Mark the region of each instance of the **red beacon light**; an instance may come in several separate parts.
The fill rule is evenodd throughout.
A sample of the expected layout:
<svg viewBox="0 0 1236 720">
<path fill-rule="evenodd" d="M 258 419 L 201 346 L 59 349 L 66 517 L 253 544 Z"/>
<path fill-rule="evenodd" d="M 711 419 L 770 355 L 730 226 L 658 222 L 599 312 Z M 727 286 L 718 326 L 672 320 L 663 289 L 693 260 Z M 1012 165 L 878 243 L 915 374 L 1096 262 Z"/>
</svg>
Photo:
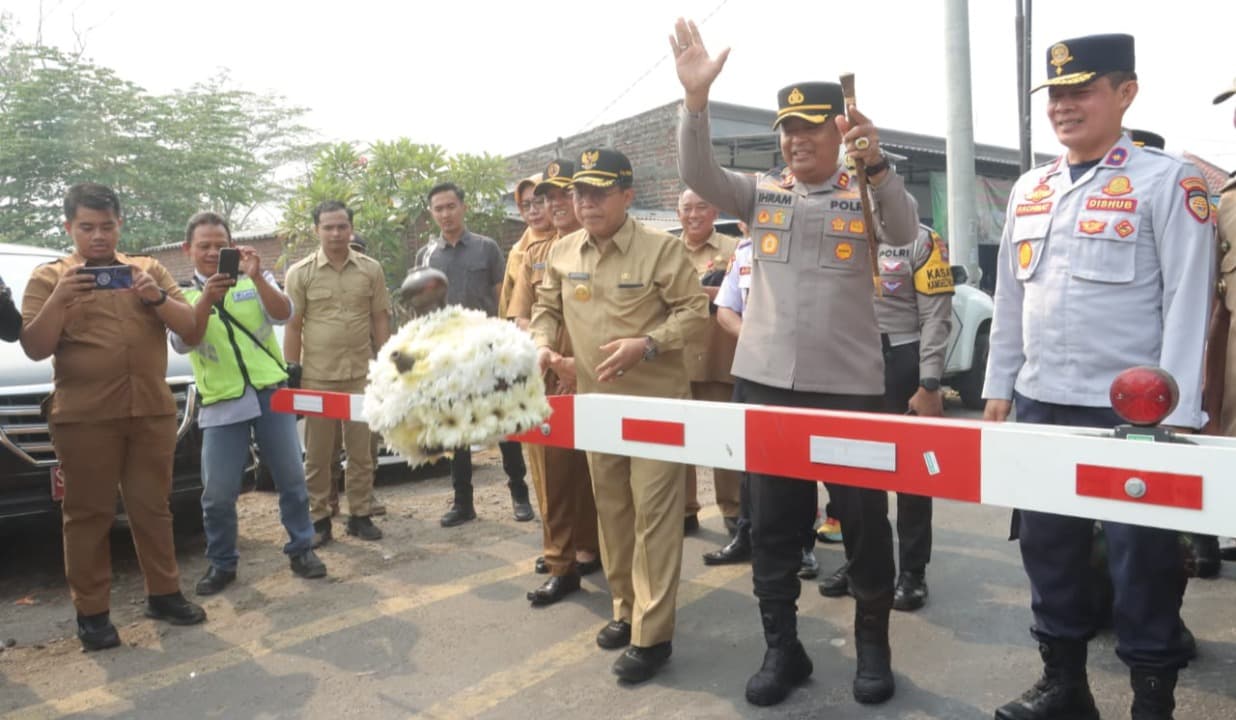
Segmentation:
<svg viewBox="0 0 1236 720">
<path fill-rule="evenodd" d="M 1158 426 L 1175 408 L 1179 399 L 1179 391 L 1177 383 L 1169 373 L 1161 368 L 1149 366 L 1138 366 L 1123 371 L 1113 380 L 1110 390 L 1110 401 L 1115 412 L 1124 420 L 1134 426 L 1145 427 Z"/>
</svg>

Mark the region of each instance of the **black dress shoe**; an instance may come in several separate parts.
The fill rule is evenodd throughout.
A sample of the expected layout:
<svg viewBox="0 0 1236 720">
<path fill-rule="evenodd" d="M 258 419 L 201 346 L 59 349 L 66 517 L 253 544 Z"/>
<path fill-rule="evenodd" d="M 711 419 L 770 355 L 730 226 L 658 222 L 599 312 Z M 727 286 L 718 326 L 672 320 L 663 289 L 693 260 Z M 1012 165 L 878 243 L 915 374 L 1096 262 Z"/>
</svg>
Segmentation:
<svg viewBox="0 0 1236 720">
<path fill-rule="evenodd" d="M 346 535 L 357 537 L 362 540 L 371 541 L 379 540 L 383 537 L 383 533 L 372 521 L 371 516 L 350 516 L 347 523 L 346 530 Z"/>
<path fill-rule="evenodd" d="M 536 590 L 527 593 L 527 598 L 533 606 L 544 606 L 554 604 L 568 595 L 580 589 L 580 576 L 575 573 L 561 576 L 552 576 Z"/>
<path fill-rule="evenodd" d="M 597 635 L 596 642 L 602 649 L 618 649 L 630 645 L 631 627 L 629 622 L 621 620 L 615 620 L 607 624 Z"/>
<path fill-rule="evenodd" d="M 324 563 L 318 558 L 311 548 L 299 554 L 290 556 L 290 567 L 293 573 L 299 577 L 309 579 L 321 578 L 327 576 L 327 569 Z"/>
<path fill-rule="evenodd" d="M 236 577 L 235 571 L 228 571 L 217 568 L 212 565 L 198 582 L 195 588 L 195 593 L 199 596 L 207 596 L 217 594 L 234 581 Z"/>
<path fill-rule="evenodd" d="M 536 558 L 534 565 L 534 572 L 537 574 L 549 574 L 549 567 L 543 555 Z"/>
<path fill-rule="evenodd" d="M 826 597 L 842 597 L 849 594 L 848 571 L 849 563 L 847 562 L 821 581 L 818 586 L 820 594 Z"/>
<path fill-rule="evenodd" d="M 820 566 L 812 548 L 804 548 L 802 552 L 801 564 L 798 573 L 798 577 L 802 579 L 814 579 L 819 575 Z"/>
<path fill-rule="evenodd" d="M 588 561 L 576 561 L 576 571 L 579 575 L 584 576 L 594 573 L 602 568 L 602 562 L 599 555 L 593 559 Z"/>
<path fill-rule="evenodd" d="M 516 521 L 521 522 L 527 522 L 533 520 L 535 516 L 525 489 L 522 495 L 512 492 L 512 500 L 513 516 Z"/>
<path fill-rule="evenodd" d="M 77 635 L 82 645 L 83 652 L 103 650 L 120 645 L 120 640 L 117 630 L 110 620 L 109 611 L 89 616 L 77 615 Z"/>
<path fill-rule="evenodd" d="M 893 603 L 893 609 L 900 611 L 913 611 L 923 607 L 928 596 L 928 590 L 924 573 L 902 572 L 898 578 L 895 589 Z"/>
<path fill-rule="evenodd" d="M 631 646 L 615 661 L 612 669 L 614 674 L 618 676 L 619 680 L 628 683 L 638 683 L 646 681 L 652 678 L 660 668 L 664 666 L 672 654 L 672 644 L 669 640 L 649 647 Z"/>
<path fill-rule="evenodd" d="M 720 565 L 746 562 L 751 559 L 751 548 L 748 532 L 738 532 L 729 543 L 720 549 L 703 554 L 702 558 L 705 565 Z"/>
<path fill-rule="evenodd" d="M 684 517 L 684 534 L 693 534 L 699 530 L 700 526 L 697 514 L 691 514 Z"/>
<path fill-rule="evenodd" d="M 174 625 L 193 625 L 206 621 L 206 612 L 198 605 L 189 601 L 179 591 L 171 594 L 149 596 L 144 614 L 149 618 L 166 621 Z"/>
<path fill-rule="evenodd" d="M 331 523 L 331 518 L 327 517 L 313 523 L 314 534 L 311 546 L 314 550 L 328 543 L 333 539 Z"/>
<path fill-rule="evenodd" d="M 443 527 L 454 527 L 476 519 L 476 514 L 474 508 L 470 505 L 463 505 L 455 503 L 440 519 L 440 525 Z"/>
</svg>

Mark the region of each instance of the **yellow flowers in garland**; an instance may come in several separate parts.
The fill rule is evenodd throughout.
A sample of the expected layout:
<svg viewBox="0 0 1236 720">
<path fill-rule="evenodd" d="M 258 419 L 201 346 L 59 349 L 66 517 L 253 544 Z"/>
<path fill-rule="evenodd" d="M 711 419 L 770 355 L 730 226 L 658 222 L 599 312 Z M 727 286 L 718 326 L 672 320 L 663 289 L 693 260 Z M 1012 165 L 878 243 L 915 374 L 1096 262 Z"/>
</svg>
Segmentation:
<svg viewBox="0 0 1236 720">
<path fill-rule="evenodd" d="M 543 381 L 537 366 L 537 351 L 529 336 L 511 323 L 488 317 L 482 312 L 450 306 L 410 321 L 382 347 L 376 360 L 371 362 L 362 411 L 371 428 L 383 435 L 387 447 L 404 457 L 413 466 L 432 462 L 462 447 L 491 444 L 511 434 L 520 433 L 543 422 L 550 414 Z"/>
</svg>

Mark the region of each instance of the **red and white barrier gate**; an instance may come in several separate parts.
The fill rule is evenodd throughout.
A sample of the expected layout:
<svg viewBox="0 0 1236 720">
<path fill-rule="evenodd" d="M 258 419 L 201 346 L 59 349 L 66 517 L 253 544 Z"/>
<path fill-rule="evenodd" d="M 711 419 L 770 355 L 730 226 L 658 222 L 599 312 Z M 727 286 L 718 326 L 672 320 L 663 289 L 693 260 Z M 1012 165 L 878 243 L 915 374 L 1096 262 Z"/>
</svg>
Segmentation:
<svg viewBox="0 0 1236 720">
<path fill-rule="evenodd" d="M 985 504 L 1219 535 L 1236 535 L 1236 439 L 1187 435 L 1190 444 L 1147 442 L 1114 438 L 1110 430 L 928 418 L 612 395 L 550 396 L 552 415 L 543 425 L 511 439 L 523 442 L 829 482 Z M 271 404 L 278 411 L 363 421 L 361 395 L 284 388 L 276 393 Z"/>
</svg>

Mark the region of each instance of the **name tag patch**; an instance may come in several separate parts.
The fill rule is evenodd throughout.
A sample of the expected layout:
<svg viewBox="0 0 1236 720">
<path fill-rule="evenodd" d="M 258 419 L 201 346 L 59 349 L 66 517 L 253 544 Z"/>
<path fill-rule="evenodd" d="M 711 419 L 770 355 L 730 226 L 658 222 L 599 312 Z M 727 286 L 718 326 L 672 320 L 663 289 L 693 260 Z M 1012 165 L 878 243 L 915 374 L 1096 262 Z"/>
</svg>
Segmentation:
<svg viewBox="0 0 1236 720">
<path fill-rule="evenodd" d="M 232 295 L 232 299 L 237 302 L 254 299 L 258 297 L 256 287 L 243 290 L 235 291 Z"/>
<path fill-rule="evenodd" d="M 1136 212 L 1138 203 L 1137 199 L 1131 198 L 1120 198 L 1098 197 L 1088 197 L 1085 204 L 1085 210 L 1112 211 L 1130 213 Z"/>
</svg>

